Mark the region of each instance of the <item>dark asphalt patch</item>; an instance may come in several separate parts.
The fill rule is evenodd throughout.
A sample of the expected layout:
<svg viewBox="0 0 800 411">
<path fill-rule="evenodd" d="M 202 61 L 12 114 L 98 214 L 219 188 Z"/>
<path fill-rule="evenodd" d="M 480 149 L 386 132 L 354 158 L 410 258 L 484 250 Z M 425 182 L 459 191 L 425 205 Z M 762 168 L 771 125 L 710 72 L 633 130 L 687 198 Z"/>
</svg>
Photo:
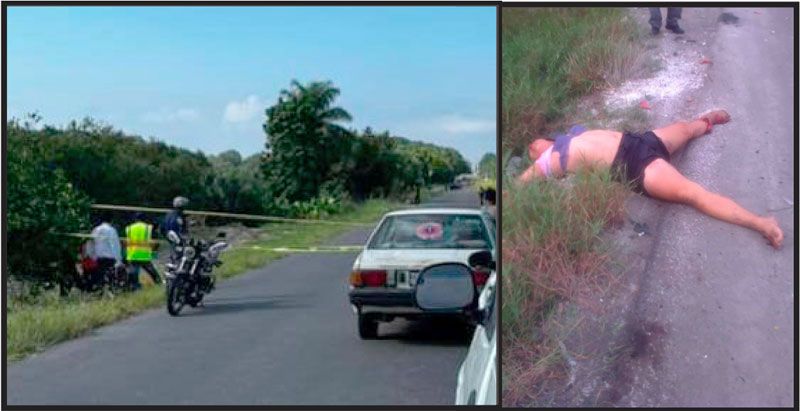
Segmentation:
<svg viewBox="0 0 800 411">
<path fill-rule="evenodd" d="M 634 369 L 637 363 L 648 363 L 655 368 L 659 366 L 663 359 L 663 341 L 667 333 L 663 326 L 659 323 L 654 321 L 633 321 L 626 327 L 627 339 L 627 345 L 619 350 L 620 354 L 616 358 L 614 365 L 611 370 L 610 387 L 599 396 L 598 406 L 613 406 L 617 404 L 632 391 L 634 380 Z"/>
<path fill-rule="evenodd" d="M 632 350 L 630 357 L 634 359 L 638 359 L 651 358 L 656 365 L 660 363 L 661 359 L 658 350 L 660 340 L 667 334 L 663 326 L 656 322 L 645 321 L 634 328 L 631 334 L 630 339 Z"/>
<path fill-rule="evenodd" d="M 717 21 L 724 24 L 734 25 L 739 26 L 740 24 L 740 18 L 735 15 L 729 12 L 722 12 L 719 17 Z"/>
</svg>

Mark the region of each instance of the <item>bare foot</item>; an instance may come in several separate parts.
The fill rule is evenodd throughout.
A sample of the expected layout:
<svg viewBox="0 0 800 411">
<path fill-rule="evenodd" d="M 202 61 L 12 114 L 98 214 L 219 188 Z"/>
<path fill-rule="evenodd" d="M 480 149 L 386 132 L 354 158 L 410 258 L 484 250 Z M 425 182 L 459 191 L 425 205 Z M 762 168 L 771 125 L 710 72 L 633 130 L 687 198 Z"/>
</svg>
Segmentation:
<svg viewBox="0 0 800 411">
<path fill-rule="evenodd" d="M 763 217 L 763 227 L 761 231 L 763 236 L 767 239 L 772 246 L 777 249 L 781 247 L 784 236 L 782 231 L 779 226 L 776 219 L 770 216 L 771 217 Z"/>
<path fill-rule="evenodd" d="M 724 124 L 730 121 L 730 116 L 728 112 L 724 110 L 714 110 L 705 113 L 699 116 L 698 119 L 706 122 L 707 126 L 706 134 L 712 130 L 712 126 L 716 124 Z"/>
</svg>

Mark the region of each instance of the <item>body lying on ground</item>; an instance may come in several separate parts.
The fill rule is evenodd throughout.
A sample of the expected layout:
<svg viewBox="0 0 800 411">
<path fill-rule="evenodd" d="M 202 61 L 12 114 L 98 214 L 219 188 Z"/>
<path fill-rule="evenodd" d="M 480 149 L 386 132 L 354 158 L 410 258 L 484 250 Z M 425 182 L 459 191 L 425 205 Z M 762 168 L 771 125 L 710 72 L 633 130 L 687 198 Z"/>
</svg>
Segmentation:
<svg viewBox="0 0 800 411">
<path fill-rule="evenodd" d="M 620 180 L 631 185 L 634 191 L 656 199 L 688 205 L 709 216 L 756 231 L 765 237 L 773 247 L 779 248 L 783 240 L 783 233 L 774 217 L 757 215 L 740 206 L 730 198 L 708 191 L 698 184 L 688 179 L 670 164 L 670 156 L 691 140 L 711 132 L 713 125 L 727 123 L 731 118 L 724 109 L 707 113 L 692 121 L 674 123 L 665 127 L 640 133 L 622 132 L 611 130 L 583 130 L 558 137 L 555 141 L 536 139 L 529 145 L 529 154 L 534 163 L 516 179 L 522 184 L 532 180 L 563 176 L 582 167 L 610 168 Z"/>
</svg>

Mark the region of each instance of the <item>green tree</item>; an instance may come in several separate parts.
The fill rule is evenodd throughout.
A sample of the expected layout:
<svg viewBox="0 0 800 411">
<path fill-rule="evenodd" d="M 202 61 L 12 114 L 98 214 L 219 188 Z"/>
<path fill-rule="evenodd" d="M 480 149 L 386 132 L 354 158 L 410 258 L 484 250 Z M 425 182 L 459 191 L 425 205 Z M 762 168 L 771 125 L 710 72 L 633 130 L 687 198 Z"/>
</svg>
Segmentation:
<svg viewBox="0 0 800 411">
<path fill-rule="evenodd" d="M 492 153 L 485 153 L 478 163 L 478 174 L 483 178 L 496 179 L 496 173 L 497 159 L 496 154 Z"/>
<path fill-rule="evenodd" d="M 185 195 L 191 198 L 193 207 L 201 208 L 209 205 L 203 194 L 206 174 L 210 171 L 211 165 L 203 154 L 171 146 L 153 139 L 146 140 L 138 136 L 127 135 L 118 130 L 90 119 L 79 122 L 72 122 L 62 129 L 46 126 L 42 129 L 29 131 L 37 136 L 43 159 L 64 170 L 66 176 L 76 189 L 87 194 L 94 201 L 100 203 L 125 204 L 151 206 L 168 206 L 175 195 Z"/>
<path fill-rule="evenodd" d="M 312 82 L 304 86 L 296 81 L 292 81 L 290 88 L 281 92 L 276 104 L 266 109 L 267 120 L 263 127 L 267 137 L 266 149 L 268 153 L 263 164 L 263 170 L 268 182 L 269 195 L 283 198 L 288 201 L 307 200 L 318 196 L 324 183 L 329 181 L 342 171 L 333 168 L 333 164 L 341 164 L 342 157 L 346 149 L 350 132 L 337 123 L 351 120 L 350 114 L 342 108 L 333 106 L 334 101 L 341 91 L 330 82 Z"/>
<path fill-rule="evenodd" d="M 396 142 L 389 134 L 387 130 L 382 133 L 375 133 L 368 127 L 360 134 L 354 134 L 347 164 L 349 165 L 347 181 L 350 195 L 355 199 L 359 200 L 374 196 L 384 197 L 399 189 L 401 185 L 398 181 L 398 175 L 402 170 L 402 156 L 395 150 Z"/>
<path fill-rule="evenodd" d="M 256 154 L 244 160 L 236 150 L 229 150 L 209 158 L 212 168 L 209 173 L 206 182 L 206 193 L 211 209 L 231 212 L 252 213 L 256 214 L 264 212 L 264 207 L 263 203 L 265 187 L 265 182 L 261 174 L 260 163 L 260 156 Z"/>
</svg>

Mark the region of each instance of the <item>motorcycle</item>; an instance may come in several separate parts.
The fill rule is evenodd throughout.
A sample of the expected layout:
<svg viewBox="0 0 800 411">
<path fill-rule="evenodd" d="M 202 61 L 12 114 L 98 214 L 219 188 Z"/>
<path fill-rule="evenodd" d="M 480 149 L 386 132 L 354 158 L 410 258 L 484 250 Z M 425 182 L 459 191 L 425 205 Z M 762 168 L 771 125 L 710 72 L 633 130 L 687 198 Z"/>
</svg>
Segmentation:
<svg viewBox="0 0 800 411">
<path fill-rule="evenodd" d="M 89 293 L 97 293 L 115 295 L 131 290 L 128 269 L 125 265 L 120 264 L 106 267 L 102 269 L 96 265 L 89 265 L 84 263 L 80 263 L 76 265 L 76 272 L 65 283 L 65 288 L 68 289 L 75 287 L 84 292 Z"/>
<path fill-rule="evenodd" d="M 209 293 L 213 290 L 215 283 L 215 278 L 212 273 L 213 268 L 223 265 L 218 259 L 221 252 L 228 248 L 228 243 L 222 240 L 210 242 L 200 239 L 191 239 L 185 240 L 173 231 L 169 231 L 167 237 L 173 246 L 172 262 L 166 264 L 166 274 L 167 284 L 166 289 L 167 309 L 170 315 L 177 317 L 185 304 L 195 307 L 203 300 L 204 295 Z M 219 237 L 224 237 L 224 233 L 220 233 Z"/>
</svg>

